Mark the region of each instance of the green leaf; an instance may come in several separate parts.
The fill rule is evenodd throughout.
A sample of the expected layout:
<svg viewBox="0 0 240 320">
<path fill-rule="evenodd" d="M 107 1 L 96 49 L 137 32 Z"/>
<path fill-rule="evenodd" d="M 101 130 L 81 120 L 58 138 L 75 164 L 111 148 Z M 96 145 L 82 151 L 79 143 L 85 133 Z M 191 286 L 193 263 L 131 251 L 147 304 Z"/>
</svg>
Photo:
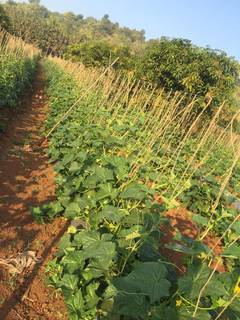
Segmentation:
<svg viewBox="0 0 240 320">
<path fill-rule="evenodd" d="M 129 172 L 128 162 L 125 158 L 116 156 L 112 156 L 107 158 L 107 163 L 113 167 L 114 167 L 114 170 L 113 170 L 115 174 L 118 178 L 118 179 L 122 179 L 126 177 Z"/>
<path fill-rule="evenodd" d="M 151 309 L 151 315 L 149 319 L 150 320 L 179 320 L 178 312 L 176 309 L 175 303 L 170 305 L 166 305 L 165 303 L 161 303 L 160 305 L 155 306 L 152 308 Z"/>
<path fill-rule="evenodd" d="M 125 158 L 117 156 L 112 156 L 107 158 L 108 162 L 110 165 L 115 167 L 116 168 L 126 166 L 128 165 L 128 160 Z"/>
<path fill-rule="evenodd" d="M 124 217 L 129 214 L 128 213 L 126 210 L 111 206 L 106 206 L 101 212 L 98 216 L 98 221 L 101 221 L 102 219 L 106 219 L 114 223 L 119 223 L 122 219 Z"/>
<path fill-rule="evenodd" d="M 82 168 L 82 164 L 79 163 L 75 161 L 73 163 L 72 161 L 70 168 L 69 167 L 69 172 L 74 173 L 80 173 L 80 172 Z"/>
<path fill-rule="evenodd" d="M 183 307 L 184 308 L 180 308 L 180 310 L 178 312 L 178 320 L 211 320 L 212 318 L 208 311 L 202 310 L 198 310 L 196 315 L 194 318 L 192 315 L 194 311 L 194 309 L 193 308 L 189 308 Z"/>
<path fill-rule="evenodd" d="M 96 188 L 98 181 L 98 179 L 96 175 L 89 175 L 91 176 L 87 176 L 85 180 L 84 179 L 82 186 L 83 184 L 83 187 L 87 189 L 91 189 Z"/>
<path fill-rule="evenodd" d="M 125 228 L 120 231 L 118 235 L 119 238 L 125 238 L 125 239 L 132 234 L 134 234 L 138 233 L 140 235 L 144 233 L 144 231 L 145 231 L 143 226 L 141 225 L 134 225 L 133 227 L 129 228 Z"/>
<path fill-rule="evenodd" d="M 86 246 L 84 246 L 85 251 L 85 255 L 84 253 L 86 259 L 91 258 L 104 259 L 104 257 L 109 257 L 113 258 L 115 255 L 115 243 L 111 242 L 107 242 L 102 240 L 98 240 L 93 243 L 89 244 Z"/>
<path fill-rule="evenodd" d="M 124 191 L 120 193 L 119 197 L 123 199 L 130 199 L 142 201 L 145 197 L 146 199 L 147 194 L 145 189 L 144 186 L 136 183 L 133 183 L 126 187 Z"/>
<path fill-rule="evenodd" d="M 113 172 L 112 170 L 102 167 L 97 167 L 95 170 L 95 174 L 98 179 L 99 182 L 106 182 L 114 179 Z"/>
<path fill-rule="evenodd" d="M 83 255 L 81 251 L 76 251 L 68 253 L 68 255 L 64 256 L 61 262 L 64 266 L 68 273 L 72 273 L 71 274 L 78 270 L 80 270 L 79 271 L 83 269 L 85 260 Z"/>
<path fill-rule="evenodd" d="M 78 203 L 74 202 L 70 204 L 69 204 L 67 208 L 65 210 L 65 214 L 64 212 L 65 217 L 69 218 L 73 218 L 79 216 L 81 211 L 80 207 L 79 207 Z"/>
<path fill-rule="evenodd" d="M 61 287 L 64 287 L 73 291 L 75 291 L 77 288 L 79 279 L 77 275 L 68 274 L 64 274 L 64 275 L 59 284 L 60 284 Z"/>
<path fill-rule="evenodd" d="M 188 273 L 184 276 L 178 280 L 179 289 L 181 294 L 192 299 L 196 299 L 198 296 L 200 291 L 205 284 L 207 282 L 212 270 L 205 263 L 200 265 L 193 265 L 189 266 Z M 219 297 L 227 294 L 226 290 L 222 282 L 218 279 L 217 275 L 214 275 L 203 292 L 202 297 L 211 296 L 215 297 Z"/>
<path fill-rule="evenodd" d="M 240 319 L 240 299 L 238 298 L 234 300 L 225 313 L 227 317 L 228 315 L 229 317 L 229 319 Z"/>
<path fill-rule="evenodd" d="M 142 214 L 142 210 L 132 210 L 130 214 L 123 218 L 122 224 L 123 223 L 125 225 L 132 226 L 137 224 L 139 225 L 144 224 L 144 215 Z"/>
<path fill-rule="evenodd" d="M 160 255 L 158 246 L 154 246 L 154 242 L 153 244 L 151 240 L 150 242 L 144 242 L 142 246 L 140 247 L 139 254 L 138 252 L 141 261 L 145 262 L 156 261 L 159 259 L 160 259 Z"/>
<path fill-rule="evenodd" d="M 129 295 L 128 293 L 121 292 L 120 291 L 115 299 L 113 307 L 114 313 L 121 314 L 119 315 L 124 315 L 135 318 L 136 320 L 136 317 L 145 317 L 150 308 L 150 305 L 145 296 L 139 293 L 133 293 Z"/>
<path fill-rule="evenodd" d="M 65 253 L 65 254 L 69 251 L 73 250 L 72 243 L 70 240 L 70 235 L 66 234 L 61 238 L 61 240 L 58 247 L 59 249 L 57 255 L 58 256 L 60 257 L 61 256 Z"/>
<path fill-rule="evenodd" d="M 240 221 L 237 221 L 233 224 L 232 229 L 238 234 L 236 235 L 240 235 Z"/>
<path fill-rule="evenodd" d="M 68 164 L 73 161 L 73 160 L 75 156 L 73 153 L 67 153 L 64 157 L 61 162 L 64 166 Z"/>
<path fill-rule="evenodd" d="M 193 214 L 192 219 L 192 220 L 201 226 L 207 226 L 209 221 L 209 219 L 198 214 Z"/>
<path fill-rule="evenodd" d="M 84 302 L 81 290 L 79 289 L 74 295 L 70 296 L 66 301 L 66 303 L 68 307 L 70 313 L 74 313 L 81 314 L 84 309 Z"/>
<path fill-rule="evenodd" d="M 31 211 L 33 218 L 38 222 L 36 223 L 43 224 L 44 222 L 44 213 L 42 209 L 40 208 L 42 207 L 35 207 L 31 209 Z"/>
<path fill-rule="evenodd" d="M 115 168 L 114 171 L 119 181 L 120 180 L 121 180 L 128 177 L 129 172 L 129 168 L 127 167 L 122 166 Z"/>
<path fill-rule="evenodd" d="M 224 249 L 223 254 L 222 252 L 222 256 L 234 259 L 240 259 L 240 246 L 238 244 L 234 244 L 229 247 Z"/>
<path fill-rule="evenodd" d="M 201 242 L 193 240 L 192 239 L 190 247 L 179 243 L 170 243 L 170 244 L 165 246 L 166 248 L 179 252 L 190 255 L 196 256 L 200 254 L 201 253 L 207 253 L 209 252 L 209 248 Z"/>
<path fill-rule="evenodd" d="M 86 289 L 86 295 L 85 299 L 86 301 L 86 305 L 87 309 L 97 308 L 96 307 L 100 299 L 97 295 L 96 292 L 99 286 L 99 283 L 95 282 L 93 282 L 87 286 Z"/>
<path fill-rule="evenodd" d="M 101 185 L 99 190 L 95 195 L 95 200 L 98 201 L 102 200 L 106 198 L 110 198 L 112 199 L 116 198 L 117 194 L 118 193 L 116 189 L 113 189 L 111 184 L 109 183 L 107 184 Z"/>
<path fill-rule="evenodd" d="M 112 240 L 112 235 L 110 238 L 108 234 L 103 234 L 100 239 L 100 234 L 95 231 L 88 231 L 84 230 L 75 235 L 73 243 L 79 247 L 83 246 L 82 254 L 85 260 L 91 259 L 88 265 L 88 270 L 91 269 L 93 270 L 88 271 L 86 275 L 87 277 L 94 276 L 101 274 L 108 268 L 110 264 L 112 264 L 116 254 L 116 244 Z"/>
<path fill-rule="evenodd" d="M 170 283 L 166 278 L 167 271 L 164 265 L 160 262 L 147 262 L 143 263 L 139 263 L 136 267 L 135 270 L 131 272 L 128 276 L 120 278 L 113 279 L 113 284 L 117 289 L 118 291 L 123 292 L 130 295 L 130 297 L 132 293 L 140 293 L 149 298 L 151 304 L 156 302 L 160 300 L 160 298 L 165 297 L 169 295 Z"/>
<path fill-rule="evenodd" d="M 52 204 L 52 208 L 55 214 L 57 214 L 63 211 L 64 209 L 59 201 L 56 202 Z"/>
<path fill-rule="evenodd" d="M 100 239 L 100 234 L 96 231 L 80 230 L 74 237 L 73 244 L 79 246 L 84 246 L 84 248 L 86 248 L 97 241 L 101 240 Z"/>
</svg>

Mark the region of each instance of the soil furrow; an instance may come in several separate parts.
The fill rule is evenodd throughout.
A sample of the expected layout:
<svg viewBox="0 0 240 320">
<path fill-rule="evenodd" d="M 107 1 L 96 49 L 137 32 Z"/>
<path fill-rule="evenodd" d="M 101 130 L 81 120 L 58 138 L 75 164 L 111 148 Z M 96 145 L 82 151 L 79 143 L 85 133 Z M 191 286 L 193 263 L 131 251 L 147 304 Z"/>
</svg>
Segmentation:
<svg viewBox="0 0 240 320">
<path fill-rule="evenodd" d="M 22 319 L 26 320 L 31 319 L 66 319 L 66 312 L 63 299 L 47 286 L 47 278 L 44 271 L 47 262 L 53 257 L 56 250 L 56 246 L 67 227 L 67 223 L 62 219 L 57 219 L 50 224 L 40 225 L 34 222 L 30 210 L 32 206 L 39 206 L 54 199 L 55 195 L 54 170 L 49 163 L 46 153 L 46 145 L 36 148 L 41 137 L 41 133 L 48 108 L 47 99 L 44 93 L 43 70 L 39 67 L 33 86 L 32 92 L 26 96 L 20 106 L 15 110 L 6 111 L 4 117 L 8 118 L 6 132 L 0 135 L 0 258 L 5 259 L 14 257 L 19 253 L 29 250 L 36 252 L 37 256 L 41 261 L 17 276 L 10 276 L 6 269 L 0 266 L 0 318 L 9 320 Z"/>
</svg>

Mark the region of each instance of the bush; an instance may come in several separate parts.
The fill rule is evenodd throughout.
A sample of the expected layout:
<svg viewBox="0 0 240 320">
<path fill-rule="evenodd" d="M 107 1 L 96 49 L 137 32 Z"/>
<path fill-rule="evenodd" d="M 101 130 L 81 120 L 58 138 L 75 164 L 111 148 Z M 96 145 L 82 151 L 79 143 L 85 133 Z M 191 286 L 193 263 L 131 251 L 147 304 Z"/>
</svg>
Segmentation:
<svg viewBox="0 0 240 320">
<path fill-rule="evenodd" d="M 152 82 L 159 87 L 163 87 L 168 91 L 183 91 L 188 96 L 192 96 L 197 95 L 199 102 L 199 106 L 203 106 L 211 99 L 213 99 L 208 113 L 212 114 L 220 104 L 226 101 L 226 112 L 231 110 L 231 115 L 236 109 L 235 101 L 233 96 L 237 87 L 238 73 L 238 64 L 234 59 L 230 58 L 223 52 L 206 48 L 200 48 L 192 45 L 190 40 L 176 39 L 170 40 L 166 38 L 161 38 L 161 40 L 151 41 L 147 45 L 146 49 L 138 59 L 136 66 L 136 73 L 139 78 Z"/>
<path fill-rule="evenodd" d="M 70 46 L 66 49 L 65 58 L 70 59 L 75 62 L 77 61 L 81 62 L 85 65 L 91 67 L 102 67 L 102 66 L 106 67 L 116 59 L 119 58 L 114 68 L 120 68 L 129 69 L 131 62 L 131 56 L 129 48 L 125 46 L 115 46 L 111 45 L 107 42 L 101 41 L 89 41 L 87 42 L 83 42 L 79 44 Z"/>
</svg>

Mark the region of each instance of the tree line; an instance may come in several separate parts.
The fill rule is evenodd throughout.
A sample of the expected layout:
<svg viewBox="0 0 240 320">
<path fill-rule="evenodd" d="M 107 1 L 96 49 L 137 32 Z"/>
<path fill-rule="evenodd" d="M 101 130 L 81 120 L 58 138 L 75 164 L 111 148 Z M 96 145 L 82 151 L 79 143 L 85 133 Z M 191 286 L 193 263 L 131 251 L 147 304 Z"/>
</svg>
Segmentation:
<svg viewBox="0 0 240 320">
<path fill-rule="evenodd" d="M 224 113 L 221 119 L 223 126 L 239 108 L 239 96 L 236 92 L 239 86 L 239 63 L 233 58 L 226 55 L 223 51 L 197 47 L 188 40 L 184 39 L 173 39 L 165 37 L 146 41 L 144 30 L 133 30 L 112 22 L 108 15 L 104 15 L 101 20 L 69 12 L 64 13 L 52 12 L 42 6 L 39 0 L 31 0 L 27 3 L 19 3 L 9 0 L 0 7 L 0 25 L 11 33 L 22 38 L 27 42 L 32 43 L 39 47 L 44 53 L 56 55 L 82 63 L 90 67 L 106 67 L 110 62 L 119 57 L 115 67 L 126 72 L 132 72 L 136 78 L 145 80 L 157 87 L 164 87 L 166 92 L 183 91 L 187 97 L 196 97 L 198 104 L 198 112 L 211 100 L 210 108 L 208 108 L 208 114 L 213 114 L 221 104 L 225 102 Z M 239 123 L 235 120 L 234 128 L 240 131 Z"/>
</svg>

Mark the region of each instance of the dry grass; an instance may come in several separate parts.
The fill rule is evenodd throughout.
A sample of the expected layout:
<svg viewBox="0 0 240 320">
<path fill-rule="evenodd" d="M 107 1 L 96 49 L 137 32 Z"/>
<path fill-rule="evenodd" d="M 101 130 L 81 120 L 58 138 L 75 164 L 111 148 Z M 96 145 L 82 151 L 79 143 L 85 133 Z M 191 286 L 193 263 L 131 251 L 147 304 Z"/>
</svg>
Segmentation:
<svg viewBox="0 0 240 320">
<path fill-rule="evenodd" d="M 3 30 L 0 30 L 0 54 L 11 55 L 33 58 L 35 56 L 40 54 L 40 52 L 37 48 L 30 44 L 25 43 L 22 39 L 13 36 Z"/>
</svg>

